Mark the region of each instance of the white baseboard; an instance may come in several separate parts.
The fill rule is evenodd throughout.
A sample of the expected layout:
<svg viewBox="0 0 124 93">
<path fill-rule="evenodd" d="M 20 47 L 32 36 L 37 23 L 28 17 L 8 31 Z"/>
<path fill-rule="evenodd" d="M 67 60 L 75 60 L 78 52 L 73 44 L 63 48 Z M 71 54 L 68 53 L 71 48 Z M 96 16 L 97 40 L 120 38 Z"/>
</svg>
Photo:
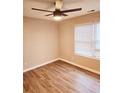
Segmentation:
<svg viewBox="0 0 124 93">
<path fill-rule="evenodd" d="M 45 62 L 39 65 L 37 65 L 35 66 L 24 70 L 23 72 L 26 72 L 37 68 L 51 63 L 56 61 L 59 60 L 66 62 L 73 65 L 87 70 L 100 75 L 101 74 L 97 71 L 87 67 L 79 65 L 75 63 L 62 58 L 56 58 L 56 59 Z"/>
<path fill-rule="evenodd" d="M 85 66 L 82 66 L 70 61 L 66 60 L 62 58 L 57 58 L 60 60 L 68 63 L 81 68 L 92 72 L 100 75 L 100 72 L 97 71 L 92 69 Z"/>
<path fill-rule="evenodd" d="M 37 68 L 51 63 L 56 61 L 60 59 L 58 58 L 56 58 L 56 59 L 45 62 L 39 65 L 37 65 L 35 66 L 24 70 L 23 72 L 26 72 Z"/>
</svg>

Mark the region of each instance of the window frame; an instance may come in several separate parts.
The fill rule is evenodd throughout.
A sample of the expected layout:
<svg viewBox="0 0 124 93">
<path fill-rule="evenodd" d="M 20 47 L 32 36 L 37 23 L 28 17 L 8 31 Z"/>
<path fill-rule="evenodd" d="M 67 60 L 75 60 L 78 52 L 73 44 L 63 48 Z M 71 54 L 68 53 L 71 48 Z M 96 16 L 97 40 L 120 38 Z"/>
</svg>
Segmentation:
<svg viewBox="0 0 124 93">
<path fill-rule="evenodd" d="M 100 57 L 89 56 L 87 55 L 80 54 L 75 52 L 75 28 L 78 26 L 90 25 L 95 24 L 99 24 L 100 26 L 100 22 L 90 22 L 88 23 L 78 24 L 74 25 L 74 36 L 73 34 L 74 40 L 74 50 L 73 48 L 74 52 L 73 50 L 74 55 L 82 57 L 84 57 L 92 59 L 100 60 Z M 95 40 L 95 36 L 93 36 L 93 42 Z M 100 52 L 100 48 L 98 51 Z M 94 43 L 92 43 L 93 45 L 94 46 Z M 94 48 L 96 47 L 92 47 Z M 93 35 L 94 35 L 94 34 L 93 33 Z"/>
</svg>

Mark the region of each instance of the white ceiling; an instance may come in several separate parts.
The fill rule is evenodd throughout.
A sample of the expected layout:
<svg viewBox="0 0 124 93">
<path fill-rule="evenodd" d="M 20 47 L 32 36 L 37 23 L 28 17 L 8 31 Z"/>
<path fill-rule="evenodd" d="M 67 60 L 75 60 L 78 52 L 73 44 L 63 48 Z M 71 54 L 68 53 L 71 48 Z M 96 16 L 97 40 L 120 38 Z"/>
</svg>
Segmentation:
<svg viewBox="0 0 124 93">
<path fill-rule="evenodd" d="M 63 0 L 64 4 L 62 8 L 62 10 L 77 8 L 82 8 L 82 11 L 75 12 L 65 13 L 70 16 L 63 17 L 63 20 L 66 19 L 82 15 L 84 15 L 90 13 L 86 11 L 95 10 L 95 12 L 98 11 L 100 11 L 100 0 Z M 35 11 L 30 8 L 38 8 L 49 10 L 53 10 L 55 9 L 54 4 L 55 0 L 24 0 L 24 16 L 32 17 L 37 18 L 52 20 L 54 20 L 52 16 L 46 16 L 44 15 L 48 14 L 50 13 L 39 11 Z"/>
</svg>

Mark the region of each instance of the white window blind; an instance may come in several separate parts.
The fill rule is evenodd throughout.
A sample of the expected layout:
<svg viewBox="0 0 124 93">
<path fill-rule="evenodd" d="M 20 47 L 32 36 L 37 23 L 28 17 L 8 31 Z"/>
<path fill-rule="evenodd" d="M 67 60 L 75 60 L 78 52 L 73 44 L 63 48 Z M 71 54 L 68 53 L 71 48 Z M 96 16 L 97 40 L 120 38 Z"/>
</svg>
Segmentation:
<svg viewBox="0 0 124 93">
<path fill-rule="evenodd" d="M 99 58 L 100 54 L 99 51 L 100 53 L 100 29 L 99 24 L 87 24 L 89 25 L 84 25 L 76 26 L 75 29 L 75 54 L 82 56 L 87 56 L 92 57 Z"/>
</svg>

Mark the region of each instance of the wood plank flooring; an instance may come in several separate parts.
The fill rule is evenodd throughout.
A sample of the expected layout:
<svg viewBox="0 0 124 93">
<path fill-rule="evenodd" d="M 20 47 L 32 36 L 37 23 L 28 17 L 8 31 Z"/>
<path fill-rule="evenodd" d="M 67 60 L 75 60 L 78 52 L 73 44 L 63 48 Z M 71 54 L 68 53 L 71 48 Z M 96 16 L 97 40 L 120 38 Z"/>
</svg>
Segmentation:
<svg viewBox="0 0 124 93">
<path fill-rule="evenodd" d="M 72 65 L 62 61 L 58 61 L 38 68 L 31 71 L 25 72 L 24 75 L 23 79 L 24 79 L 23 85 L 24 89 L 24 93 L 99 93 L 100 85 L 99 75 L 97 75 L 88 71 L 84 70 Z"/>
</svg>

